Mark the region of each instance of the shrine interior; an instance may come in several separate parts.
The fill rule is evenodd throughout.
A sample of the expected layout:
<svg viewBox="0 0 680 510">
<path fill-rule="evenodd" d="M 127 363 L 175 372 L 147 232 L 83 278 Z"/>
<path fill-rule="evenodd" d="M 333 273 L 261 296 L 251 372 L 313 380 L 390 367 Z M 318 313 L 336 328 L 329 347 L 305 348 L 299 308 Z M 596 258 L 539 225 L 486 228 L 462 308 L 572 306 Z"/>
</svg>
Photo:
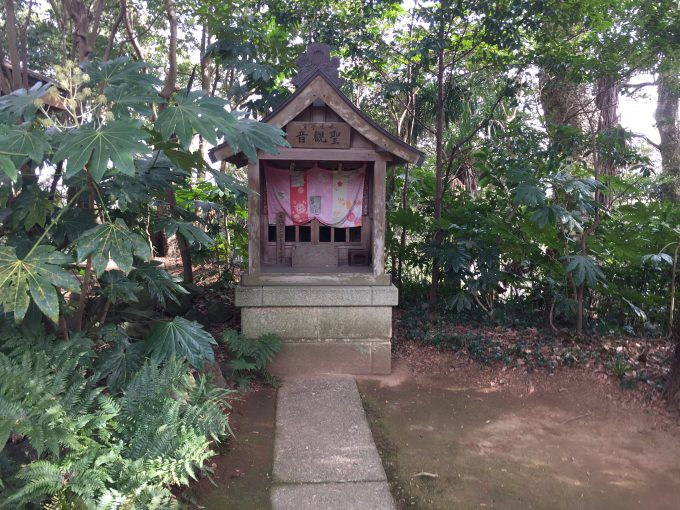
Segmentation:
<svg viewBox="0 0 680 510">
<path fill-rule="evenodd" d="M 301 172 L 307 172 L 316 167 L 331 171 L 340 175 L 347 174 L 363 169 L 365 182 L 362 200 L 361 218 L 357 225 L 348 226 L 329 225 L 316 218 L 297 224 L 291 224 L 289 215 L 281 212 L 277 213 L 268 211 L 271 206 L 266 198 L 261 201 L 261 272 L 292 272 L 315 273 L 320 272 L 371 273 L 371 236 L 373 180 L 373 162 L 353 161 L 302 161 L 276 160 L 260 162 L 261 197 L 265 197 L 272 192 L 267 181 L 266 166 L 283 170 L 294 169 Z"/>
</svg>

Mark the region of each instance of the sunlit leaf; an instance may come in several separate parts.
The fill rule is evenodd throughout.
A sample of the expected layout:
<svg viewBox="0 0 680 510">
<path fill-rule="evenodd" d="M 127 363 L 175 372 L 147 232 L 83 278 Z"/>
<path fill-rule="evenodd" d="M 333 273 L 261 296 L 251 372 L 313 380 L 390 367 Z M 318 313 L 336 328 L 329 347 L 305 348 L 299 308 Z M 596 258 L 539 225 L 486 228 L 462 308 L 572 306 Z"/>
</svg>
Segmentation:
<svg viewBox="0 0 680 510">
<path fill-rule="evenodd" d="M 96 129 L 90 125 L 83 126 L 70 132 L 61 143 L 54 156 L 54 163 L 66 160 L 67 176 L 71 177 L 87 166 L 94 181 L 98 183 L 101 179 L 111 163 L 119 171 L 128 175 L 134 175 L 135 171 L 134 162 L 135 157 L 149 152 L 149 147 L 142 141 L 147 139 L 149 135 L 135 121 L 127 119 L 113 121 L 106 125 Z"/>
<path fill-rule="evenodd" d="M 14 247 L 0 247 L 0 303 L 6 312 L 13 312 L 15 321 L 20 323 L 25 315 L 31 299 L 46 316 L 55 323 L 59 320 L 59 306 L 58 289 L 74 291 L 79 289 L 79 281 L 63 267 L 72 262 L 70 257 L 51 246 L 42 245 L 37 247 L 26 257 L 22 259 L 18 259 Z"/>
<path fill-rule="evenodd" d="M 113 223 L 104 223 L 93 228 L 84 233 L 77 241 L 77 258 L 79 262 L 85 260 L 88 256 L 92 256 L 92 264 L 96 274 L 101 276 L 111 259 L 125 275 L 132 269 L 134 256 L 147 261 L 151 256 L 151 250 L 144 237 L 129 230 L 124 221 L 119 218 Z"/>
</svg>

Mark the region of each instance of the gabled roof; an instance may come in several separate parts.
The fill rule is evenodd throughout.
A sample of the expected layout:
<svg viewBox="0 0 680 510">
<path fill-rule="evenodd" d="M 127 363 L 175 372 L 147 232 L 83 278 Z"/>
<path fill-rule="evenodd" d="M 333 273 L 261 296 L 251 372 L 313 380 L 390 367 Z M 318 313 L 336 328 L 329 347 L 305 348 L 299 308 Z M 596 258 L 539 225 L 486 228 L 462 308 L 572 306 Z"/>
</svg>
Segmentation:
<svg viewBox="0 0 680 510">
<path fill-rule="evenodd" d="M 406 143 L 380 126 L 372 119 L 353 104 L 342 92 L 332 79 L 331 80 L 321 68 L 312 73 L 282 105 L 262 119 L 261 121 L 279 128 L 283 128 L 316 101 L 320 100 L 330 108 L 341 118 L 355 130 L 384 151 L 393 155 L 399 162 L 408 162 L 419 166 L 424 162 L 425 154 Z M 211 161 L 226 160 L 241 166 L 247 162 L 243 153 L 234 154 L 225 142 L 210 150 L 209 154 Z"/>
</svg>

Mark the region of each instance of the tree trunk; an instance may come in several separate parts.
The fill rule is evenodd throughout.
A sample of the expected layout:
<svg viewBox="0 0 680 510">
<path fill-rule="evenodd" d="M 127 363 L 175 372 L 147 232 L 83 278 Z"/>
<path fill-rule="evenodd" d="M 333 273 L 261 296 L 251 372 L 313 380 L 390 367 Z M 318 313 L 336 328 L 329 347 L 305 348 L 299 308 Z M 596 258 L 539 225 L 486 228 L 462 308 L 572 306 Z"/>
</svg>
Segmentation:
<svg viewBox="0 0 680 510">
<path fill-rule="evenodd" d="M 160 94 L 164 99 L 169 100 L 176 88 L 177 83 L 177 43 L 178 21 L 174 0 L 164 0 L 167 18 L 169 23 L 169 27 L 170 37 L 168 51 L 168 70 L 163 89 Z M 183 277 L 184 283 L 193 283 L 192 259 L 189 245 L 185 238 L 178 232 L 176 235 L 183 268 Z M 173 188 L 166 189 L 166 198 L 169 205 L 170 214 L 172 215 L 176 202 L 175 193 Z M 161 241 L 165 242 L 164 235 Z M 164 108 L 163 104 L 160 109 Z"/>
<path fill-rule="evenodd" d="M 135 35 L 132 20 L 127 2 L 127 0 L 121 0 L 121 10 L 126 31 L 128 36 L 128 39 L 132 46 L 136 56 L 138 60 L 144 60 L 144 55 Z"/>
<path fill-rule="evenodd" d="M 680 98 L 680 78 L 670 57 L 662 56 L 659 72 L 658 85 L 658 97 L 655 118 L 660 137 L 659 151 L 660 150 L 663 175 L 670 180 L 663 185 L 661 192 L 664 199 L 680 202 L 680 124 L 678 116 L 678 110 Z"/>
<path fill-rule="evenodd" d="M 15 90 L 22 88 L 21 65 L 21 61 L 19 53 L 19 42 L 16 28 L 17 23 L 14 6 L 14 0 L 4 0 L 5 22 L 7 37 L 7 43 L 10 61 L 12 67 L 11 78 L 12 89 Z"/>
<path fill-rule="evenodd" d="M 671 285 L 670 289 L 669 312 L 667 330 L 668 335 L 672 337 L 675 315 L 675 305 L 676 283 L 678 264 L 678 259 L 680 252 L 680 238 L 676 242 L 671 271 Z"/>
<path fill-rule="evenodd" d="M 597 80 L 595 101 L 598 112 L 598 118 L 597 133 L 600 137 L 600 143 L 603 137 L 608 138 L 607 145 L 611 145 L 613 141 L 612 139 L 615 135 L 614 131 L 619 125 L 619 84 L 615 77 L 611 76 L 605 76 Z M 616 175 L 617 171 L 615 162 L 611 157 L 607 157 L 601 150 L 595 150 L 594 159 L 594 163 L 596 178 L 603 176 L 611 176 Z M 610 195 L 598 191 L 597 196 L 598 201 L 606 205 L 610 205 L 611 199 Z"/>
<path fill-rule="evenodd" d="M 3 66 L 0 66 L 0 94 L 5 95 L 11 93 L 12 89 L 12 78 L 11 74 L 8 69 Z M 5 55 L 3 50 L 3 46 L 0 42 L 0 62 L 6 61 Z"/>
<path fill-rule="evenodd" d="M 104 8 L 104 0 L 93 0 L 91 4 L 86 4 L 84 0 L 62 0 L 63 6 L 73 23 L 73 56 L 81 63 L 89 61 L 92 57 L 96 40 L 99 33 L 99 26 Z"/>
<path fill-rule="evenodd" d="M 29 0 L 27 13 L 25 21 L 20 30 L 19 39 L 22 63 L 21 75 L 22 77 L 22 88 L 29 89 L 28 74 L 29 67 L 28 56 L 28 47 L 27 36 L 29 24 L 30 24 L 33 12 L 33 1 Z"/>
<path fill-rule="evenodd" d="M 437 51 L 437 60 L 438 64 L 437 77 L 437 106 L 435 136 L 435 147 L 436 153 L 435 176 L 434 216 L 435 224 L 441 219 L 442 205 L 442 186 L 444 159 L 444 75 L 445 71 L 444 56 L 444 17 L 445 3 L 443 0 L 440 4 L 441 18 L 439 32 L 439 47 Z M 432 265 L 432 281 L 430 290 L 429 301 L 431 314 L 433 315 L 438 301 L 438 296 L 440 273 L 439 263 L 437 257 L 434 257 Z M 434 238 L 435 245 L 440 246 L 442 235 L 438 227 L 436 227 Z"/>
<path fill-rule="evenodd" d="M 540 100 L 549 137 L 552 143 L 560 147 L 566 152 L 577 155 L 583 151 L 575 142 L 574 134 L 584 132 L 590 127 L 586 112 L 586 91 L 585 86 L 571 82 L 565 79 L 551 74 L 549 70 L 542 69 L 539 78 Z"/>
<path fill-rule="evenodd" d="M 170 36 L 168 48 L 168 69 L 163 90 L 160 95 L 166 99 L 169 99 L 175 90 L 177 79 L 177 33 L 178 23 L 176 9 L 174 0 L 164 0 L 166 15 L 168 19 Z"/>
<path fill-rule="evenodd" d="M 102 60 L 106 61 L 110 60 L 117 33 L 120 25 L 123 19 L 124 13 L 121 8 L 111 28 L 106 47 Z"/>
</svg>

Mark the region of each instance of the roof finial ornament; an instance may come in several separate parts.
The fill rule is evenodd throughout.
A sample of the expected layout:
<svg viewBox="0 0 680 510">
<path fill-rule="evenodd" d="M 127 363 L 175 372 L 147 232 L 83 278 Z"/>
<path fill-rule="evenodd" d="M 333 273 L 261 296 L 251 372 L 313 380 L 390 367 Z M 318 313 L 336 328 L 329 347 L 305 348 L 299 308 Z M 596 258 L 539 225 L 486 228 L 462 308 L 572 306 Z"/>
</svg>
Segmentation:
<svg viewBox="0 0 680 510">
<path fill-rule="evenodd" d="M 330 48 L 328 45 L 319 43 L 312 43 L 307 48 L 306 52 L 299 57 L 296 61 L 298 68 L 298 74 L 293 78 L 292 82 L 297 88 L 301 85 L 314 73 L 319 70 L 334 84 L 339 87 L 346 81 L 338 76 L 338 70 L 340 63 L 338 57 L 330 58 Z"/>
</svg>

